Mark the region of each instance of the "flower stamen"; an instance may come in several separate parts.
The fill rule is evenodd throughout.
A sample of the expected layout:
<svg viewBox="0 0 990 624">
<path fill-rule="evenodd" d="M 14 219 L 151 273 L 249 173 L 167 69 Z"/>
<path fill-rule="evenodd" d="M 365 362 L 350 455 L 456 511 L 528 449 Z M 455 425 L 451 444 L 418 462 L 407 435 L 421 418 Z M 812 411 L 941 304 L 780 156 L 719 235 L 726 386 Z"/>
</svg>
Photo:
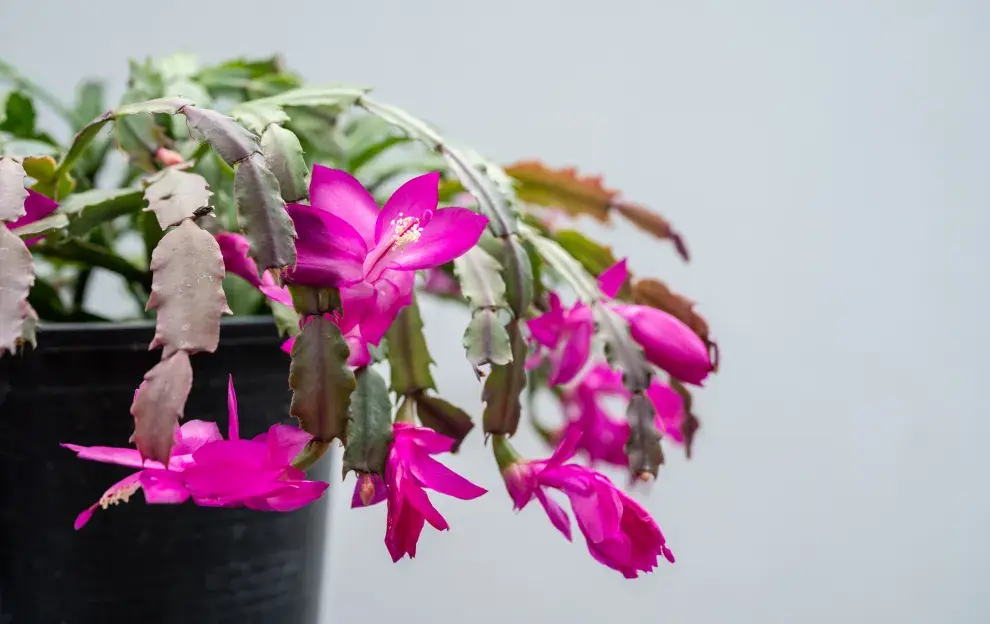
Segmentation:
<svg viewBox="0 0 990 624">
<path fill-rule="evenodd" d="M 117 505 L 122 502 L 127 503 L 129 499 L 141 486 L 141 481 L 136 479 L 128 483 L 118 484 L 114 486 L 109 490 L 100 498 L 99 503 L 100 507 L 105 510 L 111 505 Z"/>
</svg>

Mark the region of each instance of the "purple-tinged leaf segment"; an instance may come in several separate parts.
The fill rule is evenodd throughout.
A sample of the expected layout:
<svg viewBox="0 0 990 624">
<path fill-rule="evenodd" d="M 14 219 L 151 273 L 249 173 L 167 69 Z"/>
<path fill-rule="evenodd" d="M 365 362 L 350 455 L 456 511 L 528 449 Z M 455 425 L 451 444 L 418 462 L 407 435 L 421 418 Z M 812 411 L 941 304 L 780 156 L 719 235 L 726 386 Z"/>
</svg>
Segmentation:
<svg viewBox="0 0 990 624">
<path fill-rule="evenodd" d="M 388 348 L 388 356 L 391 374 L 391 390 L 400 396 L 437 388 L 429 368 L 433 363 L 423 333 L 423 325 L 418 305 L 415 301 L 401 310 L 387 332 Z"/>
<path fill-rule="evenodd" d="M 522 408 L 522 394 L 527 382 L 525 365 L 526 355 L 526 344 L 521 334 L 517 320 L 508 325 L 508 335 L 510 340 L 512 360 L 506 364 L 493 366 L 482 391 L 482 400 L 486 403 L 483 414 L 483 427 L 486 434 L 514 434 L 518 425 Z"/>
<path fill-rule="evenodd" d="M 425 426 L 437 432 L 454 440 L 454 444 L 451 449 L 450 453 L 456 453 L 464 439 L 474 427 L 471 417 L 463 410 L 441 398 L 428 395 L 424 393 L 418 393 L 412 397 L 415 402 L 417 414 L 421 423 Z"/>
<path fill-rule="evenodd" d="M 296 230 L 286 208 L 276 177 L 268 167 L 262 154 L 254 153 L 237 165 L 234 183 L 234 196 L 238 212 L 244 220 L 243 226 L 253 254 L 262 269 L 291 267 L 296 264 L 297 258 L 295 242 Z"/>
<path fill-rule="evenodd" d="M 361 368 L 356 373 L 356 387 L 351 398 L 350 414 L 348 419 L 345 450 L 343 458 L 343 471 L 345 475 L 350 471 L 366 474 L 384 475 L 386 461 L 392 441 L 392 406 L 385 380 L 372 368 Z"/>
<path fill-rule="evenodd" d="M 207 141 L 227 164 L 231 166 L 243 161 L 253 154 L 260 152 L 258 137 L 253 133 L 245 128 L 232 118 L 212 110 L 188 105 L 182 108 L 180 112 L 187 118 L 188 127 L 194 136 L 199 136 Z"/>
<path fill-rule="evenodd" d="M 308 189 L 310 175 L 299 138 L 292 131 L 275 124 L 267 127 L 261 137 L 261 148 L 268 166 L 277 180 L 283 200 L 287 203 L 295 203 L 303 201 L 308 198 Z"/>
<path fill-rule="evenodd" d="M 25 203 L 28 197 L 28 192 L 24 185 L 25 173 L 23 166 L 20 162 L 11 157 L 0 157 L 0 222 L 11 223 L 25 216 Z"/>
<path fill-rule="evenodd" d="M 291 349 L 292 361 L 289 374 L 289 384 L 293 391 L 289 414 L 299 419 L 301 428 L 311 434 L 318 442 L 329 442 L 336 438 L 345 439 L 351 395 L 356 385 L 355 376 L 347 366 L 349 349 L 339 327 L 330 320 L 318 315 L 310 320 L 295 339 Z"/>
<path fill-rule="evenodd" d="M 184 220 L 193 218 L 199 209 L 208 206 L 212 195 L 206 180 L 202 176 L 172 168 L 167 168 L 154 177 L 145 192 L 145 198 L 149 205 L 143 210 L 153 212 L 163 230 Z"/>
<path fill-rule="evenodd" d="M 183 417 L 185 404 L 191 387 L 193 375 L 188 352 L 180 350 L 165 358 L 150 370 L 146 374 L 135 395 L 131 410 L 135 423 L 135 429 L 132 439 L 143 458 L 150 459 L 166 464 L 169 460 L 178 423 Z"/>
<path fill-rule="evenodd" d="M 225 274 L 220 248 L 214 237 L 190 220 L 186 220 L 165 235 L 153 252 L 150 267 L 153 272 L 152 290 L 146 308 L 157 310 L 156 333 L 149 350 L 162 345 L 164 359 L 179 349 L 192 353 L 203 351 L 214 352 L 218 345 L 220 320 L 223 315 L 230 313 L 222 287 L 222 280 Z"/>
<path fill-rule="evenodd" d="M 9 231 L 5 225 L 0 222 L 0 355 L 6 350 L 13 351 L 22 337 L 25 323 L 32 311 L 26 299 L 35 280 L 33 259 L 24 242 L 17 236 Z"/>
</svg>

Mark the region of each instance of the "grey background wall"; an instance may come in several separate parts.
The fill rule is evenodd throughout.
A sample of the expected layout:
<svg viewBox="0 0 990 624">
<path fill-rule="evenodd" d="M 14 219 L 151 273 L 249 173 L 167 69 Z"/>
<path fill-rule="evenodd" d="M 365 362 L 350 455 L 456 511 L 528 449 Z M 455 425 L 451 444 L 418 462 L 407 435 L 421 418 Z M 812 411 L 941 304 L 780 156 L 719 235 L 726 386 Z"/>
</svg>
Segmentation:
<svg viewBox="0 0 990 624">
<path fill-rule="evenodd" d="M 667 214 L 686 234 L 695 260 L 685 268 L 668 248 L 619 225 L 605 233 L 639 271 L 657 273 L 697 299 L 716 331 L 725 355 L 723 370 L 699 397 L 704 424 L 692 462 L 673 457 L 644 501 L 662 525 L 680 560 L 632 583 L 592 562 L 582 543 L 566 544 L 536 508 L 515 515 L 477 434 L 450 464 L 492 491 L 476 502 L 436 501 L 453 528 L 449 533 L 424 532 L 417 560 L 391 564 L 383 545 L 384 509 L 348 510 L 351 482 L 331 487 L 336 504 L 326 600 L 327 621 L 488 622 L 990 622 L 990 502 L 987 497 L 990 348 L 986 280 L 990 257 L 990 71 L 990 4 L 975 0 L 735 1 L 370 1 L 149 3 L 126 0 L 3 2 L 0 6 L 0 55 L 64 96 L 82 76 L 95 74 L 123 83 L 127 57 L 189 50 L 208 60 L 278 51 L 313 82 L 360 82 L 502 161 L 534 155 L 608 174 L 608 183 Z M 427 334 L 441 363 L 459 362 L 459 312 L 435 306 L 426 315 Z M 479 389 L 467 366 L 445 366 L 440 389 L 455 402 L 475 406 Z M 536 455 L 540 446 L 526 434 L 521 446 Z"/>
</svg>

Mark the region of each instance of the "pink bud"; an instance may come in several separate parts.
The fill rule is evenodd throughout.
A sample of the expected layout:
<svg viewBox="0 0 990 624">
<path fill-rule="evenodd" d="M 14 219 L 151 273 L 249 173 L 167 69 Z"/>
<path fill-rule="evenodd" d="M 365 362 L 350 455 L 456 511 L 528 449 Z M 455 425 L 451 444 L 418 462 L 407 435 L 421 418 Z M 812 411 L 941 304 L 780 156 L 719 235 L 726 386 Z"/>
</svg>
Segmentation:
<svg viewBox="0 0 990 624">
<path fill-rule="evenodd" d="M 177 152 L 161 147 L 155 152 L 155 159 L 165 166 L 173 166 L 181 164 L 185 162 L 184 158 Z"/>
</svg>

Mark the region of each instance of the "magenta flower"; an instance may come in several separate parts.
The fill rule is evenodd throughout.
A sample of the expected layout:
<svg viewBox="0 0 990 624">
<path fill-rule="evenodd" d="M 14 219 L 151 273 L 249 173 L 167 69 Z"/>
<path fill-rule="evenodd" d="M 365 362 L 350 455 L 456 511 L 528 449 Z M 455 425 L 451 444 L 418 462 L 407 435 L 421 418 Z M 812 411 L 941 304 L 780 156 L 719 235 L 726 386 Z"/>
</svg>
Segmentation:
<svg viewBox="0 0 990 624">
<path fill-rule="evenodd" d="M 94 505 L 80 513 L 73 525 L 77 531 L 89 521 L 97 507 L 104 509 L 122 502 L 128 502 L 130 496 L 142 489 L 147 503 L 184 503 L 190 496 L 181 477 L 181 472 L 193 462 L 192 454 L 208 442 L 223 440 L 216 423 L 191 419 L 176 430 L 175 441 L 167 470 L 159 461 L 143 460 L 137 448 L 122 448 L 97 446 L 89 447 L 72 444 L 61 445 L 75 452 L 79 458 L 141 469 L 111 486 Z"/>
<path fill-rule="evenodd" d="M 551 522 L 567 539 L 571 540 L 570 518 L 564 509 L 547 494 L 546 488 L 558 489 L 568 497 L 579 528 L 584 536 L 590 553 L 599 562 L 622 573 L 627 578 L 636 578 L 640 572 L 653 571 L 661 555 L 673 564 L 674 558 L 659 527 L 647 511 L 618 488 L 604 475 L 585 466 L 564 463 L 574 455 L 580 434 L 574 431 L 566 437 L 549 459 L 537 461 L 523 461 L 516 457 L 507 460 L 504 441 L 496 437 L 496 444 L 502 446 L 500 465 L 507 489 L 516 509 L 522 509 L 535 497 L 539 500 Z"/>
<path fill-rule="evenodd" d="M 628 458 L 625 452 L 625 445 L 629 437 L 630 427 L 624 414 L 613 415 L 606 402 L 611 398 L 620 399 L 625 406 L 631 394 L 623 385 L 621 372 L 611 370 L 607 364 L 601 363 L 594 366 L 573 386 L 564 391 L 561 398 L 567 422 L 562 428 L 550 435 L 555 445 L 576 431 L 578 436 L 577 449 L 585 452 L 591 462 L 603 462 L 621 466 L 628 466 Z M 645 394 L 652 402 L 656 411 L 656 426 L 666 439 L 682 444 L 684 440 L 682 428 L 685 416 L 682 398 L 676 391 L 654 379 Z"/>
<path fill-rule="evenodd" d="M 304 480 L 305 473 L 291 466 L 290 462 L 313 437 L 294 427 L 277 424 L 252 440 L 240 440 L 236 399 L 232 378 L 228 385 L 229 439 L 224 440 L 216 423 L 197 420 L 188 421 L 176 430 L 175 442 L 167 466 L 152 460 L 143 460 L 137 449 L 67 444 L 61 445 L 75 452 L 79 458 L 127 466 L 141 469 L 111 486 L 94 505 L 80 513 L 74 524 L 76 531 L 87 523 L 96 509 L 128 501 L 131 495 L 142 489 L 147 503 L 182 503 L 192 497 L 196 504 L 204 506 L 244 506 L 257 510 L 291 511 L 318 499 L 328 487 L 327 483 Z"/>
<path fill-rule="evenodd" d="M 542 315 L 526 321 L 532 340 L 538 345 L 535 358 L 526 363 L 530 368 L 544 357 L 550 362 L 548 382 L 550 386 L 567 383 L 574 379 L 584 366 L 589 356 L 594 325 L 592 311 L 585 304 L 578 302 L 568 311 L 563 307 L 557 294 L 550 293 L 550 309 Z"/>
<path fill-rule="evenodd" d="M 362 335 L 371 343 L 377 345 L 401 308 L 410 303 L 415 270 L 433 268 L 457 258 L 475 245 L 487 224 L 487 218 L 471 210 L 457 207 L 437 209 L 439 173 L 430 173 L 413 179 L 401 186 L 380 210 L 372 197 L 359 182 L 346 172 L 316 165 L 313 171 L 310 188 L 310 205 L 290 204 L 288 210 L 297 230 L 297 263 L 285 273 L 285 280 L 303 285 L 340 288 L 346 324 L 340 327 L 345 332 L 360 324 Z"/>
<path fill-rule="evenodd" d="M 411 558 L 415 557 L 417 543 L 426 521 L 440 531 L 449 529 L 447 522 L 431 503 L 425 490 L 429 489 L 464 500 L 471 500 L 485 494 L 486 490 L 468 481 L 431 457 L 433 455 L 450 451 L 454 443 L 453 439 L 437 433 L 430 429 L 396 421 L 393 426 L 394 440 L 388 456 L 384 482 L 377 476 L 363 476 L 358 480 L 352 500 L 352 507 L 372 505 L 387 499 L 388 515 L 385 543 L 394 562 L 407 555 Z"/>
<path fill-rule="evenodd" d="M 268 431 L 249 440 L 240 438 L 237 405 L 232 378 L 228 385 L 229 438 L 208 441 L 192 452 L 192 463 L 183 469 L 182 478 L 195 503 L 202 506 L 239 507 L 269 511 L 294 511 L 320 498 L 330 485 L 324 482 L 306 480 L 305 472 L 292 466 L 291 462 L 312 439 L 312 435 L 296 427 L 278 424 L 272 425 Z"/>
<path fill-rule="evenodd" d="M 277 285 L 268 271 L 259 277 L 255 260 L 248 255 L 249 243 L 242 235 L 222 231 L 215 236 L 220 247 L 226 271 L 237 275 L 254 286 L 269 299 L 289 306 L 293 305 L 289 291 L 286 287 Z M 367 342 L 362 336 L 359 326 L 349 322 L 341 323 L 338 316 L 327 314 L 326 318 L 341 326 L 346 324 L 350 328 L 343 334 L 349 348 L 348 366 L 355 367 L 366 366 L 372 362 Z M 290 353 L 295 340 L 294 336 L 287 339 L 280 347 L 284 352 Z"/>
<path fill-rule="evenodd" d="M 291 296 L 287 288 L 277 284 L 271 274 L 266 271 L 260 276 L 255 260 L 248 255 L 250 244 L 243 235 L 227 232 L 221 232 L 214 235 L 220 248 L 226 271 L 242 278 L 263 293 L 268 298 L 284 305 L 293 306 Z"/>
<path fill-rule="evenodd" d="M 648 360 L 683 382 L 700 385 L 713 368 L 707 345 L 687 325 L 668 313 L 648 306 L 611 304 L 611 308 L 629 323 L 631 337 L 642 346 Z M 567 312 L 560 304 L 555 294 L 551 293 L 551 309 L 544 314 L 527 322 L 533 341 L 550 352 L 548 356 L 551 366 L 549 385 L 568 383 L 583 367 L 590 352 L 590 338 L 595 323 L 590 310 L 580 301 Z M 626 260 L 622 260 L 603 272 L 598 279 L 600 289 L 607 299 L 613 299 L 627 278 Z"/>
<path fill-rule="evenodd" d="M 46 196 L 27 188 L 28 196 L 24 203 L 24 206 L 26 214 L 22 216 L 14 221 L 7 224 L 8 229 L 13 230 L 19 227 L 28 225 L 48 216 L 57 209 L 58 205 L 55 201 Z M 42 235 L 25 240 L 25 244 L 29 247 L 45 237 Z"/>
</svg>

